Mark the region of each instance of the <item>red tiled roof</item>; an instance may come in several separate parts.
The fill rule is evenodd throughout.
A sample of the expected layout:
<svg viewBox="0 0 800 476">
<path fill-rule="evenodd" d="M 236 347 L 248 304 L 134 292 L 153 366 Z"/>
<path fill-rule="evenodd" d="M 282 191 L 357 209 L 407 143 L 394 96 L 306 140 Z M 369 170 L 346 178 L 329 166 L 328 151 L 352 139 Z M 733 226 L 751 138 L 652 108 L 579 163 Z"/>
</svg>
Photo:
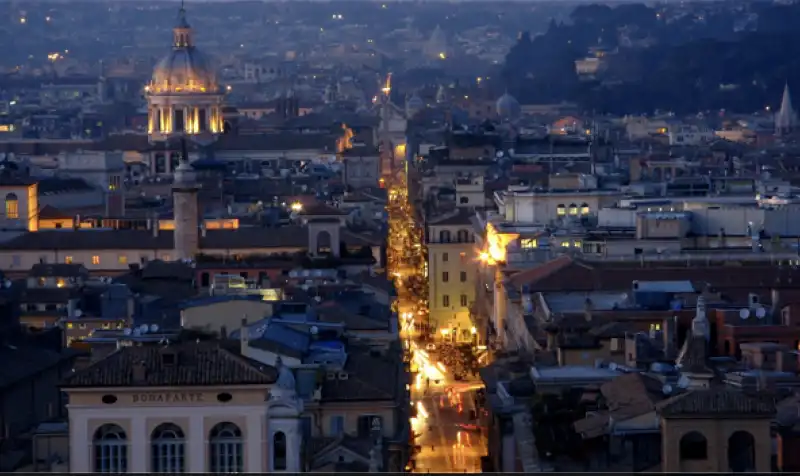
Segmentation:
<svg viewBox="0 0 800 476">
<path fill-rule="evenodd" d="M 532 269 L 519 272 L 511 276 L 510 284 L 518 289 L 525 284 L 529 285 L 532 292 L 553 292 L 615 290 L 629 289 L 634 281 L 690 281 L 698 284 L 697 289 L 702 289 L 705 283 L 719 290 L 728 289 L 746 289 L 756 292 L 760 289 L 779 288 L 800 288 L 800 268 L 781 267 L 767 261 L 761 262 L 743 262 L 734 264 L 678 261 L 636 262 L 622 262 L 584 261 L 566 256 L 562 256 Z"/>
<path fill-rule="evenodd" d="M 576 264 L 570 256 L 562 255 L 541 265 L 528 270 L 519 272 L 511 276 L 510 282 L 513 286 L 518 288 L 526 284 L 533 286 L 537 284 L 549 276 L 560 271 L 568 266 Z"/>
</svg>

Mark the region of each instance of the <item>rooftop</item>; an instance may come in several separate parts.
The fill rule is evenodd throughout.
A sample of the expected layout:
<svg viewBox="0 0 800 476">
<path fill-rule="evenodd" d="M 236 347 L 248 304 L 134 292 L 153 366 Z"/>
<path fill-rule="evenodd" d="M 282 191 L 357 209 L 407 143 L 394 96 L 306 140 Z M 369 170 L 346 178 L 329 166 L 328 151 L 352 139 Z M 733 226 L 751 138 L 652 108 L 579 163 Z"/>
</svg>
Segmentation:
<svg viewBox="0 0 800 476">
<path fill-rule="evenodd" d="M 217 386 L 230 385 L 268 385 L 277 381 L 277 370 L 273 367 L 252 361 L 223 348 L 216 342 L 193 342 L 173 344 L 168 346 L 145 346 L 123 347 L 99 361 L 65 379 L 62 386 L 66 388 L 123 387 Z M 165 358 L 165 354 L 171 354 L 172 358 Z"/>
</svg>

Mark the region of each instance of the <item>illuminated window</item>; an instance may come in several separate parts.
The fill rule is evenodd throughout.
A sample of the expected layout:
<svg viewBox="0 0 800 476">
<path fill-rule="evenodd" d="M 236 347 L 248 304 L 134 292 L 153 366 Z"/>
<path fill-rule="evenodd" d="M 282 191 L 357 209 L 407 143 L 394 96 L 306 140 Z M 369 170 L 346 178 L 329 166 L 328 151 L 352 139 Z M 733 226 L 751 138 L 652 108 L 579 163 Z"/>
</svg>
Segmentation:
<svg viewBox="0 0 800 476">
<path fill-rule="evenodd" d="M 570 204 L 569 209 L 569 214 L 573 216 L 577 215 L 578 213 L 578 207 L 574 204 Z"/>
<path fill-rule="evenodd" d="M 65 262 L 65 264 L 72 264 L 73 262 L 73 257 L 71 256 L 65 256 L 64 260 Z"/>
<path fill-rule="evenodd" d="M 70 322 L 71 323 L 67 323 L 67 329 L 73 329 L 74 325 L 74 324 Z"/>
<path fill-rule="evenodd" d="M 556 209 L 558 217 L 559 216 L 564 216 L 566 213 L 566 209 L 564 205 L 562 204 L 558 204 Z"/>
<path fill-rule="evenodd" d="M 64 287 L 66 283 L 66 281 L 62 278 L 58 278 L 56 283 L 58 288 Z"/>
<path fill-rule="evenodd" d="M 655 323 L 651 324 L 650 325 L 650 330 L 653 331 L 660 331 L 661 329 L 661 324 Z"/>
<path fill-rule="evenodd" d="M 5 201 L 5 205 L 6 217 L 10 219 L 19 219 L 19 208 L 18 199 L 15 193 L 10 193 L 6 195 Z"/>
<path fill-rule="evenodd" d="M 533 238 L 526 238 L 520 240 L 520 247 L 524 249 L 533 249 L 538 247 L 537 239 Z"/>
<path fill-rule="evenodd" d="M 96 255 L 92 256 L 92 264 L 95 265 L 99 265 L 100 263 L 100 257 Z"/>
<path fill-rule="evenodd" d="M 581 215 L 589 215 L 590 211 L 590 208 L 588 204 L 587 203 L 583 203 L 581 206 L 581 210 L 580 211 Z"/>
<path fill-rule="evenodd" d="M 127 264 L 128 260 L 127 256 L 125 255 L 119 255 L 118 258 L 118 263 L 123 265 Z"/>
<path fill-rule="evenodd" d="M 571 245 L 570 241 L 562 241 L 561 243 L 561 247 L 563 247 L 567 248 L 571 246 Z"/>
<path fill-rule="evenodd" d="M 165 261 L 170 261 L 171 259 L 170 255 L 162 255 L 162 260 Z"/>
</svg>

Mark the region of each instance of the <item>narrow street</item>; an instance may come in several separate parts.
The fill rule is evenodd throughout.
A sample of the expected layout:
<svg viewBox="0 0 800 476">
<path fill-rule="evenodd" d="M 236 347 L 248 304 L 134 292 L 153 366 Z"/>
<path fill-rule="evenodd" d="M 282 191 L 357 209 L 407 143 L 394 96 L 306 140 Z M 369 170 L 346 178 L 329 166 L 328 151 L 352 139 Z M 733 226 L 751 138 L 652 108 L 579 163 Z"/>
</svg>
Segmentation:
<svg viewBox="0 0 800 476">
<path fill-rule="evenodd" d="M 394 280 L 397 291 L 397 310 L 401 328 L 401 335 L 414 381 L 411 386 L 412 417 L 410 422 L 413 435 L 411 444 L 418 448 L 410 466 L 415 473 L 442 472 L 481 472 L 481 456 L 487 455 L 486 431 L 478 425 L 480 410 L 475 403 L 476 389 L 483 387 L 475 375 L 466 376 L 462 368 L 457 381 L 454 374 L 455 369 L 448 369 L 442 361 L 453 361 L 457 352 L 451 347 L 438 346 L 426 337 L 428 310 L 427 259 L 422 228 L 415 222 L 413 210 L 409 202 L 405 172 L 398 172 L 390 178 L 387 209 L 389 222 L 387 272 Z"/>
<path fill-rule="evenodd" d="M 416 458 L 414 472 L 420 473 L 435 472 L 481 472 L 481 462 L 480 457 L 486 454 L 486 438 L 481 429 L 470 416 L 479 413 L 474 403 L 476 383 L 454 382 L 449 375 L 441 375 L 445 377 L 437 383 L 426 384 L 427 378 L 419 380 L 412 390 L 412 399 L 417 408 L 416 417 L 412 418 L 412 429 L 417 437 L 414 443 L 420 447 Z"/>
</svg>

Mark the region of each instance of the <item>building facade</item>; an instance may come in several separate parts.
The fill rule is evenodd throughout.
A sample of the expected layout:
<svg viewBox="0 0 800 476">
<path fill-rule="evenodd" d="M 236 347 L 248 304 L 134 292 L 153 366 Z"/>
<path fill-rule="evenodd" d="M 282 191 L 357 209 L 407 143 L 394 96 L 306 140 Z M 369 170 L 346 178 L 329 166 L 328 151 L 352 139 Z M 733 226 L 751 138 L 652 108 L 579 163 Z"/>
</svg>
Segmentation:
<svg viewBox="0 0 800 476">
<path fill-rule="evenodd" d="M 220 347 L 218 343 L 203 342 L 179 345 L 128 347 L 76 373 L 65 382 L 64 389 L 69 396 L 70 472 L 215 472 L 219 473 L 256 472 L 296 472 L 302 470 L 301 457 L 302 444 L 300 418 L 303 403 L 296 397 L 293 373 L 278 360 L 275 367 L 254 363 Z"/>
</svg>

